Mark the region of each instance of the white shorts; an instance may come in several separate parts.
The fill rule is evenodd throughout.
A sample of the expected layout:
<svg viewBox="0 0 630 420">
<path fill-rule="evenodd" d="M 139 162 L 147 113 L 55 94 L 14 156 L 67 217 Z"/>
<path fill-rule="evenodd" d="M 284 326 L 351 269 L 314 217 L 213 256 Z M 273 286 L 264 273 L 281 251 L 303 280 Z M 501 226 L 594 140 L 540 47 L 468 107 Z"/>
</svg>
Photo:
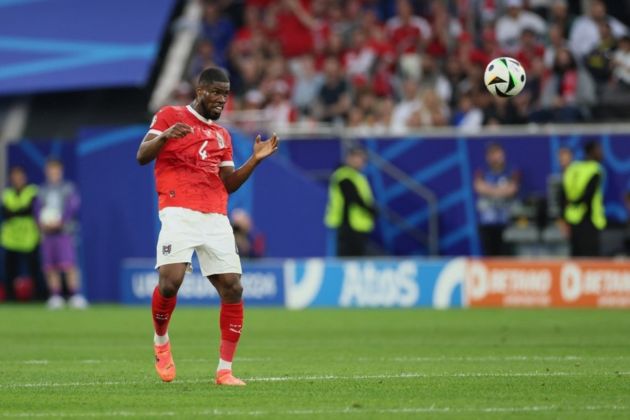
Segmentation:
<svg viewBox="0 0 630 420">
<path fill-rule="evenodd" d="M 227 273 L 242 273 L 241 265 L 232 228 L 227 217 L 221 214 L 211 213 L 203 213 L 180 207 L 169 207 L 159 211 L 159 217 L 162 225 L 157 244 L 157 259 L 156 268 L 166 264 L 179 263 L 185 263 L 192 264 L 192 256 L 194 250 L 197 254 L 201 271 L 203 276 Z"/>
</svg>

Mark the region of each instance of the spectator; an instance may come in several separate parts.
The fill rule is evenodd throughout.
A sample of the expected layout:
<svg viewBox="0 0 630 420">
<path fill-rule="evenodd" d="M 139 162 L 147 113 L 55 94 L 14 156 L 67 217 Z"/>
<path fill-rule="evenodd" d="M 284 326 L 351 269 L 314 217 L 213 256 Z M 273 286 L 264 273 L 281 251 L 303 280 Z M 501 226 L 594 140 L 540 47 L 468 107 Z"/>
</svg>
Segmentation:
<svg viewBox="0 0 630 420">
<path fill-rule="evenodd" d="M 592 0 L 590 6 L 590 10 L 588 15 L 582 15 L 575 20 L 570 31 L 569 41 L 570 49 L 577 59 L 580 59 L 594 49 L 600 41 L 600 31 L 598 27 L 599 23 L 605 22 L 609 24 L 614 37 L 619 38 L 627 33 L 627 29 L 625 25 L 615 18 L 607 15 L 606 4 L 600 0 Z"/>
<path fill-rule="evenodd" d="M 626 233 L 625 244 L 625 254 L 626 256 L 630 256 L 630 190 L 627 190 L 624 197 L 624 202 L 626 210 L 626 211 L 629 216 L 627 219 Z"/>
<path fill-rule="evenodd" d="M 238 75 L 233 82 L 234 86 L 233 91 L 237 96 L 242 96 L 251 90 L 258 89 L 262 79 L 263 69 L 263 63 L 257 57 L 247 57 L 249 58 L 244 58 L 237 63 Z"/>
<path fill-rule="evenodd" d="M 569 31 L 572 25 L 574 20 L 574 16 L 569 13 L 569 9 L 566 0 L 554 0 L 551 6 L 549 19 L 548 19 L 550 26 L 554 26 L 558 28 L 559 34 L 561 39 L 569 39 Z"/>
<path fill-rule="evenodd" d="M 431 2 L 431 32 L 432 36 L 428 43 L 426 50 L 427 54 L 437 59 L 443 59 L 448 53 L 454 41 L 462 34 L 463 30 L 462 26 L 459 20 L 449 14 L 446 3 L 440 0 L 435 0 Z"/>
<path fill-rule="evenodd" d="M 470 88 L 468 85 L 465 71 L 462 64 L 461 60 L 454 56 L 450 56 L 447 60 L 445 66 L 445 76 L 449 83 L 451 92 L 450 105 L 453 106 L 457 104 L 461 95 L 466 94 L 470 92 Z"/>
<path fill-rule="evenodd" d="M 280 0 L 268 8 L 275 11 L 273 26 L 272 37 L 278 40 L 281 48 L 282 55 L 288 59 L 300 56 L 313 50 L 314 46 L 314 42 L 312 32 L 316 27 L 317 23 L 310 12 L 307 6 L 307 2 L 303 0 Z"/>
<path fill-rule="evenodd" d="M 584 61 L 586 67 L 601 91 L 603 86 L 609 82 L 612 74 L 612 59 L 617 46 L 617 42 L 611 31 L 610 25 L 607 22 L 603 21 L 598 23 L 598 27 L 600 35 L 598 43 L 595 48 L 586 55 Z"/>
<path fill-rule="evenodd" d="M 333 173 L 330 180 L 328 204 L 326 210 L 325 221 L 326 227 L 337 230 L 337 256 L 344 257 L 366 256 L 368 235 L 373 230 L 376 213 L 372 191 L 367 178 L 361 172 L 367 164 L 367 154 L 363 149 L 353 148 L 346 155 L 345 163 Z"/>
<path fill-rule="evenodd" d="M 40 187 L 38 198 L 36 204 L 36 211 L 42 234 L 42 263 L 50 294 L 47 306 L 51 309 L 61 309 L 65 304 L 62 294 L 62 284 L 61 273 L 65 275 L 66 287 L 70 296 L 69 305 L 74 308 L 83 309 L 87 307 L 87 301 L 80 292 L 80 284 L 74 239 L 73 235 L 76 231 L 76 218 L 79 207 L 79 198 L 73 184 L 63 180 L 63 165 L 60 160 L 52 159 L 46 163 L 45 171 L 46 175 L 46 183 Z"/>
<path fill-rule="evenodd" d="M 373 124 L 375 133 L 389 133 L 392 126 L 392 118 L 395 107 L 395 103 L 392 97 L 384 97 L 386 98 L 379 99 L 375 115 Z"/>
<path fill-rule="evenodd" d="M 240 257 L 247 259 L 264 257 L 265 247 L 265 238 L 254 226 L 250 216 L 245 210 L 236 207 L 230 214 L 230 219 L 234 234 L 237 247 Z"/>
<path fill-rule="evenodd" d="M 230 104 L 245 104 L 244 97 L 249 91 L 258 90 L 265 96 L 265 103 L 272 98 L 276 81 L 283 80 L 289 85 L 291 102 L 297 114 L 293 120 L 311 119 L 316 121 L 344 123 L 350 110 L 362 96 L 355 93 L 367 88 L 380 98 L 394 98 L 405 101 L 401 79 L 414 79 L 421 91 L 434 90 L 449 106 L 446 112 L 433 114 L 447 117 L 459 107 L 461 95 L 471 95 L 477 108 L 484 113 L 484 124 L 496 126 L 506 124 L 532 122 L 572 122 L 602 114 L 610 115 L 608 109 L 622 110 L 627 98 L 621 84 L 622 66 L 613 64 L 619 73 L 611 81 L 601 63 L 609 54 L 608 41 L 617 36 L 618 21 L 608 16 L 601 0 L 594 0 L 588 16 L 581 16 L 574 26 L 588 23 L 602 30 L 606 22 L 612 30 L 588 57 L 590 72 L 584 71 L 584 54 L 575 59 L 576 66 L 556 66 L 556 62 L 566 62 L 567 34 L 573 20 L 566 0 L 490 0 L 434 1 L 398 0 L 394 2 L 382 2 L 354 0 L 348 2 L 301 0 L 248 0 L 245 6 L 234 6 L 229 10 L 243 10 L 243 22 L 230 43 L 228 68 L 232 74 L 232 83 L 235 99 Z M 507 55 L 518 58 L 527 70 L 527 83 L 523 92 L 509 101 L 497 101 L 484 95 L 483 72 L 487 63 L 493 58 Z M 428 124 L 426 110 L 411 113 L 413 118 L 401 125 L 396 112 L 394 118 L 382 117 L 373 110 L 362 109 L 362 125 L 379 128 L 389 118 L 398 132 L 404 131 L 408 125 L 419 127 Z M 190 66 L 191 70 L 214 62 L 219 46 L 214 39 L 202 37 Z M 215 3 L 205 9 L 206 28 L 226 19 L 216 12 L 222 8 Z M 335 81 L 323 75 L 330 57 L 337 59 Z M 549 36 L 544 36 L 547 23 L 530 9 L 535 8 L 548 18 Z M 332 103 L 332 107 L 320 98 L 320 92 Z M 590 73 L 598 79 L 599 93 Z M 497 6 L 504 14 L 496 19 Z M 577 32 L 574 27 L 571 32 L 573 42 Z M 324 86 L 324 78 L 329 79 L 328 87 Z M 466 110 L 469 101 L 462 102 Z"/>
<path fill-rule="evenodd" d="M 192 86 L 186 81 L 182 81 L 171 94 L 170 97 L 165 105 L 174 106 L 185 106 L 191 103 L 194 99 L 194 90 Z"/>
<path fill-rule="evenodd" d="M 564 123 L 576 122 L 580 117 L 580 113 L 577 102 L 578 90 L 578 75 L 577 66 L 573 57 L 568 49 L 561 49 L 557 53 L 553 69 L 553 73 L 544 85 L 545 94 L 541 100 L 543 109 L 532 114 L 532 120 L 536 122 L 548 122 L 552 121 Z"/>
<path fill-rule="evenodd" d="M 286 126 L 290 123 L 296 121 L 296 113 L 289 98 L 290 93 L 288 84 L 282 80 L 278 80 L 274 82 L 270 95 L 270 100 L 264 109 L 264 120 L 273 126 L 283 127 L 281 126 Z"/>
<path fill-rule="evenodd" d="M 197 43 L 195 53 L 189 67 L 187 75 L 187 79 L 191 81 L 206 68 L 218 65 L 215 61 L 215 48 L 211 41 L 204 39 L 200 39 Z"/>
<path fill-rule="evenodd" d="M 344 121 L 351 106 L 351 101 L 349 87 L 344 78 L 343 73 L 338 60 L 332 56 L 326 59 L 324 66 L 324 82 L 319 92 L 316 111 L 320 121 L 332 123 L 340 123 Z"/>
<path fill-rule="evenodd" d="M 420 110 L 416 112 L 419 122 L 418 127 L 426 126 L 433 127 L 448 125 L 450 114 L 449 110 L 444 101 L 440 97 L 434 89 L 426 89 L 423 93 L 421 98 L 422 104 Z"/>
<path fill-rule="evenodd" d="M 345 52 L 343 60 L 347 74 L 354 85 L 365 84 L 368 82 L 367 77 L 373 66 L 376 57 L 376 53 L 373 47 L 368 42 L 366 35 L 360 28 L 353 32 L 351 39 L 350 48 Z"/>
<path fill-rule="evenodd" d="M 428 55 L 424 55 L 422 61 L 422 75 L 419 82 L 421 90 L 432 89 L 436 92 L 440 99 L 448 103 L 450 101 L 452 93 L 450 84 L 444 75 L 440 72 L 437 60 Z"/>
<path fill-rule="evenodd" d="M 15 298 L 14 282 L 20 274 L 22 264 L 27 270 L 27 275 L 38 284 L 37 294 L 39 298 L 45 297 L 45 289 L 39 284 L 40 274 L 38 256 L 38 246 L 40 238 L 37 225 L 33 216 L 34 204 L 38 191 L 35 185 L 29 184 L 24 169 L 18 166 L 10 168 L 9 177 L 10 185 L 2 193 L 2 224 L 0 234 L 0 244 L 5 252 L 5 270 L 0 274 L 4 275 L 6 296 L 10 300 Z"/>
<path fill-rule="evenodd" d="M 407 131 L 410 125 L 412 116 L 422 108 L 422 103 L 419 97 L 418 86 L 414 80 L 408 79 L 403 81 L 402 88 L 402 100 L 395 105 L 392 114 L 390 128 L 393 133 L 403 133 Z"/>
<path fill-rule="evenodd" d="M 604 170 L 601 164 L 603 157 L 601 146 L 595 142 L 591 141 L 584 146 L 585 160 L 573 163 L 566 169 L 563 179 L 563 192 L 562 203 L 564 219 L 569 224 L 570 234 L 571 253 L 573 257 L 600 256 L 599 232 L 606 227 L 606 219 L 603 201 L 603 186 Z"/>
<path fill-rule="evenodd" d="M 464 94 L 459 99 L 458 107 L 452 118 L 452 124 L 460 130 L 464 132 L 477 132 L 481 129 L 483 121 L 483 112 L 477 107 L 476 107 L 472 97 L 470 94 Z"/>
<path fill-rule="evenodd" d="M 503 238 L 503 232 L 510 220 L 510 209 L 519 190 L 519 178 L 517 173 L 507 165 L 504 148 L 498 144 L 494 143 L 487 146 L 486 155 L 487 169 L 478 171 L 475 176 L 474 187 L 478 197 L 477 206 L 479 217 L 479 234 L 482 244 L 484 255 L 491 256 L 509 255 L 511 253 Z"/>
<path fill-rule="evenodd" d="M 414 15 L 413 6 L 409 0 L 396 0 L 396 16 L 389 19 L 386 25 L 387 30 L 391 44 L 395 46 L 398 55 L 409 53 L 415 53 L 424 49 L 424 45 L 431 39 L 431 31 L 430 24 L 424 19 L 418 16 Z"/>
<path fill-rule="evenodd" d="M 544 63 L 547 68 L 552 68 L 556 57 L 557 51 L 567 48 L 566 39 L 563 37 L 562 28 L 559 24 L 552 24 L 549 29 L 548 38 L 548 44 L 546 47 L 544 55 Z"/>
<path fill-rule="evenodd" d="M 294 73 L 295 83 L 292 95 L 292 100 L 294 104 L 303 115 L 311 116 L 313 109 L 313 105 L 323 84 L 324 77 L 315 70 L 314 64 L 314 59 L 312 55 L 306 54 L 299 59 L 296 63 Z"/>
<path fill-rule="evenodd" d="M 522 65 L 526 71 L 531 70 L 533 61 L 537 59 L 543 59 L 545 54 L 545 47 L 538 40 L 536 33 L 531 28 L 524 28 L 521 33 L 520 45 L 516 51 L 516 58 Z"/>
<path fill-rule="evenodd" d="M 618 47 L 620 48 L 613 54 L 612 65 L 613 72 L 616 82 L 617 80 L 623 89 L 630 89 L 630 36 L 626 35 L 619 39 Z"/>
<path fill-rule="evenodd" d="M 264 29 L 261 20 L 262 15 L 260 9 L 254 6 L 249 5 L 245 7 L 243 14 L 244 22 L 242 27 L 237 30 L 232 42 L 231 48 L 232 55 L 248 55 L 254 53 L 256 50 L 256 39 L 262 35 L 263 36 Z"/>
<path fill-rule="evenodd" d="M 497 38 L 500 44 L 501 48 L 508 52 L 514 52 L 518 49 L 518 44 L 522 31 L 527 27 L 539 36 L 545 35 L 546 29 L 546 25 L 543 19 L 534 13 L 523 9 L 523 0 L 506 0 L 506 4 L 507 10 L 505 14 L 498 19 L 495 29 Z"/>
<path fill-rule="evenodd" d="M 223 67 L 227 66 L 227 53 L 229 45 L 234 35 L 234 26 L 229 18 L 222 16 L 218 2 L 212 1 L 206 1 L 204 7 L 204 13 L 202 27 L 202 34 L 205 39 L 209 41 L 214 48 L 214 54 L 212 60 L 216 65 Z"/>
<path fill-rule="evenodd" d="M 384 57 L 379 57 L 377 59 L 372 77 L 371 88 L 376 95 L 380 97 L 391 97 L 394 91 L 393 82 L 393 76 L 390 70 L 389 60 Z"/>
<path fill-rule="evenodd" d="M 348 120 L 346 126 L 347 129 L 351 130 L 354 135 L 369 135 L 369 131 L 366 122 L 366 118 L 364 113 L 362 109 L 358 107 L 354 107 L 350 109 L 348 116 Z"/>
<path fill-rule="evenodd" d="M 262 120 L 262 112 L 266 98 L 259 90 L 253 89 L 246 93 L 243 99 L 241 117 L 238 122 L 239 127 L 245 131 L 251 133 L 257 132 L 263 122 Z"/>
</svg>

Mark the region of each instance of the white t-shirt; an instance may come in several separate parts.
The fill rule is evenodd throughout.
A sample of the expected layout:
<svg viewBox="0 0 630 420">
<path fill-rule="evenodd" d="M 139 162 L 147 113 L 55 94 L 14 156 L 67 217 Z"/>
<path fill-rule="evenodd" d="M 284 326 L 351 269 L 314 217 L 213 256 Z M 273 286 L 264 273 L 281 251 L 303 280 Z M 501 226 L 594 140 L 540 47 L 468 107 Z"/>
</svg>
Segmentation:
<svg viewBox="0 0 630 420">
<path fill-rule="evenodd" d="M 497 39 L 503 49 L 509 52 L 515 52 L 518 48 L 521 32 L 525 29 L 531 29 L 539 35 L 543 35 L 546 31 L 546 23 L 540 16 L 532 12 L 526 11 L 521 11 L 516 19 L 508 15 L 505 15 L 498 19 L 495 28 Z"/>
<path fill-rule="evenodd" d="M 619 50 L 614 53 L 614 59 L 613 57 L 615 63 L 614 68 L 614 75 L 626 84 L 630 85 L 630 52 Z"/>
<path fill-rule="evenodd" d="M 600 35 L 597 23 L 589 16 L 580 16 L 575 21 L 571 27 L 569 38 L 569 47 L 576 58 L 581 58 L 593 50 L 597 46 L 600 41 Z M 619 38 L 627 33 L 627 29 L 625 25 L 613 17 L 607 16 L 614 38 Z"/>
</svg>

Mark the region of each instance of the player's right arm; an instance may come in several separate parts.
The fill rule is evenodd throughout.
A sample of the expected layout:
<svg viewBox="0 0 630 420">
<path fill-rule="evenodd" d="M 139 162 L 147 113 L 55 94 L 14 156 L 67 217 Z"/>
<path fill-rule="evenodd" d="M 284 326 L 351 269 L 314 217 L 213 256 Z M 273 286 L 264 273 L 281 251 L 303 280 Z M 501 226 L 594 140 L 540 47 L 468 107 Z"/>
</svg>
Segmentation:
<svg viewBox="0 0 630 420">
<path fill-rule="evenodd" d="M 164 131 L 159 134 L 150 131 L 145 136 L 138 150 L 136 158 L 140 165 L 146 165 L 156 158 L 158 154 L 166 142 L 170 139 L 181 138 L 192 132 L 191 127 L 183 123 L 176 123 Z"/>
</svg>

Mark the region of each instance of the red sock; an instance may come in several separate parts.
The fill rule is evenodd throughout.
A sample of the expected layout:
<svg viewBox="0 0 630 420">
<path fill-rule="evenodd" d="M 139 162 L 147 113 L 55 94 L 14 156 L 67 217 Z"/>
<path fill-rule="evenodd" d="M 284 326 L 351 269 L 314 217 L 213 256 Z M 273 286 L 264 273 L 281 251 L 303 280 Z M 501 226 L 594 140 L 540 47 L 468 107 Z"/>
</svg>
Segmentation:
<svg viewBox="0 0 630 420">
<path fill-rule="evenodd" d="M 154 327 L 156 334 L 160 336 L 164 336 L 167 333 L 168 325 L 170 321 L 172 312 L 174 311 L 176 304 L 176 296 L 166 298 L 161 295 L 158 287 L 155 287 L 152 299 L 152 311 Z"/>
<path fill-rule="evenodd" d="M 221 303 L 220 316 L 221 341 L 220 350 L 220 358 L 225 361 L 232 362 L 241 333 L 243 321 L 243 303 L 242 301 L 238 303 Z"/>
</svg>

